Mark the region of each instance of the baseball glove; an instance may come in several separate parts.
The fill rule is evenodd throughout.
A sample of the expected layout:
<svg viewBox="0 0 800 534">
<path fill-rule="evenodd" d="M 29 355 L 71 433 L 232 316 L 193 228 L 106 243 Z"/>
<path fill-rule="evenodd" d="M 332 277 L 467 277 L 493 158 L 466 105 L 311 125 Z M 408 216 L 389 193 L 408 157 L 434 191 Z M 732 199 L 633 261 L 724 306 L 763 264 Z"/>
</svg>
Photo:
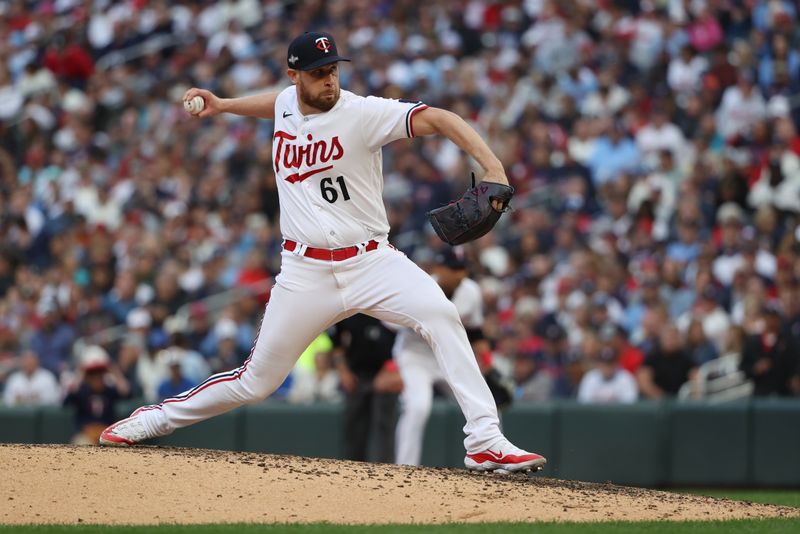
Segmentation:
<svg viewBox="0 0 800 534">
<path fill-rule="evenodd" d="M 490 231 L 498 221 L 502 213 L 509 210 L 509 204 L 514 192 L 514 187 L 498 183 L 483 181 L 476 186 L 474 172 L 472 178 L 472 186 L 460 199 L 440 208 L 428 212 L 428 216 L 433 227 L 439 237 L 445 242 L 453 246 L 477 239 Z M 492 204 L 493 199 L 501 202 L 501 209 L 495 209 Z"/>
</svg>

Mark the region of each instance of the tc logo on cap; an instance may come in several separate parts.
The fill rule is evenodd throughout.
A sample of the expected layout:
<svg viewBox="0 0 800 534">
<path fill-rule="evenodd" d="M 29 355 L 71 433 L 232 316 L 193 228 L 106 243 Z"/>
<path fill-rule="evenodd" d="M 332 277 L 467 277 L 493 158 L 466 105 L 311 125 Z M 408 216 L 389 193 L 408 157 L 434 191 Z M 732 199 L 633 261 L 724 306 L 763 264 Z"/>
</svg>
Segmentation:
<svg viewBox="0 0 800 534">
<path fill-rule="evenodd" d="M 316 39 L 316 48 L 327 53 L 328 53 L 331 47 L 330 43 L 328 38 L 323 36 Z"/>
<path fill-rule="evenodd" d="M 307 71 L 315 69 L 328 64 L 340 61 L 349 61 L 349 59 L 338 55 L 337 46 L 333 36 L 324 32 L 306 32 L 293 40 L 290 44 L 287 53 L 287 61 L 288 65 L 291 69 Z"/>
</svg>

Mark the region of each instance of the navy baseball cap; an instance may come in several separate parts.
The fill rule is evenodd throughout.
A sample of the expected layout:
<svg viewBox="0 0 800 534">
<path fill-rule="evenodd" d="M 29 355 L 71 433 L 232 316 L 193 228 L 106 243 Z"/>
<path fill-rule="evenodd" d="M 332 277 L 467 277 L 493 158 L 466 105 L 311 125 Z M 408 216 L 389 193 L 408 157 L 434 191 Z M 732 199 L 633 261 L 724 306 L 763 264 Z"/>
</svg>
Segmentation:
<svg viewBox="0 0 800 534">
<path fill-rule="evenodd" d="M 345 57 L 339 56 L 333 36 L 325 32 L 306 32 L 293 40 L 289 46 L 287 57 L 287 63 L 290 68 L 298 70 L 307 71 L 312 70 L 331 63 L 341 61 L 350 61 L 350 59 Z"/>
<path fill-rule="evenodd" d="M 466 269 L 466 259 L 464 256 L 463 251 L 450 248 L 443 250 L 435 256 L 434 261 L 435 264 L 444 266 L 454 270 L 461 270 Z"/>
</svg>

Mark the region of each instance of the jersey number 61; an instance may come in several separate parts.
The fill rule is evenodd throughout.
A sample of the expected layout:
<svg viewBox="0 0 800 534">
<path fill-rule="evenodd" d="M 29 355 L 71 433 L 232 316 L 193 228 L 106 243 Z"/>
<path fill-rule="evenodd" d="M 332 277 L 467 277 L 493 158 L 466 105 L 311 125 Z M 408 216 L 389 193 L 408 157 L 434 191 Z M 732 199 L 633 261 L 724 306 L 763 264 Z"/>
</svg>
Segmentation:
<svg viewBox="0 0 800 534">
<path fill-rule="evenodd" d="M 326 177 L 321 180 L 320 185 L 322 197 L 329 203 L 335 203 L 339 197 L 339 192 L 333 184 L 333 179 L 330 177 Z M 339 185 L 344 201 L 349 201 L 350 197 L 343 176 L 337 176 L 336 181 Z"/>
</svg>

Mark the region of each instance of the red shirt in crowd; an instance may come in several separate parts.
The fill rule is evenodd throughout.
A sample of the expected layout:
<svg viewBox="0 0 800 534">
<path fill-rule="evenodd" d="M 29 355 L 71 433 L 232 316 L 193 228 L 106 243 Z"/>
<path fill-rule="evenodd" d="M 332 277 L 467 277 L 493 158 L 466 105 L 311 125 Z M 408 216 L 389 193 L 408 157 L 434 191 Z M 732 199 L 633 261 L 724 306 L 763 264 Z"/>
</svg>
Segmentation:
<svg viewBox="0 0 800 534">
<path fill-rule="evenodd" d="M 87 51 L 78 45 L 73 43 L 60 50 L 51 47 L 45 53 L 43 60 L 44 66 L 50 70 L 58 77 L 69 79 L 87 80 L 92 75 L 94 68 L 93 60 Z"/>
<path fill-rule="evenodd" d="M 619 362 L 621 367 L 626 370 L 635 375 L 642 364 L 644 360 L 644 354 L 637 348 L 625 342 L 620 352 Z"/>
</svg>

